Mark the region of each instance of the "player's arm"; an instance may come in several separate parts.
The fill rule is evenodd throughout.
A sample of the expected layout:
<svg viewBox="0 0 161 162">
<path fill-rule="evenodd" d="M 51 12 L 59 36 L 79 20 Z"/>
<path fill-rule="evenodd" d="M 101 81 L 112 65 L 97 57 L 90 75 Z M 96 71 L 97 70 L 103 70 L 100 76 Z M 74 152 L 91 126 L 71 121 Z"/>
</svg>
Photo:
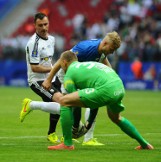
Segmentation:
<svg viewBox="0 0 161 162">
<path fill-rule="evenodd" d="M 47 67 L 37 64 L 30 64 L 31 66 L 32 71 L 36 73 L 47 73 L 51 71 L 51 67 Z"/>
<path fill-rule="evenodd" d="M 107 66 L 108 66 L 112 68 L 111 64 L 110 63 L 107 58 L 107 57 L 101 62 L 104 64 Z"/>
<path fill-rule="evenodd" d="M 42 84 L 43 87 L 48 90 L 49 88 L 50 90 L 52 80 L 53 78 L 59 70 L 61 68 L 60 64 L 60 60 L 58 60 L 53 66 L 48 76 L 44 81 Z"/>
<path fill-rule="evenodd" d="M 71 93 L 77 91 L 77 90 L 73 81 L 69 78 L 64 78 L 64 88 L 65 88 L 67 92 Z"/>
</svg>

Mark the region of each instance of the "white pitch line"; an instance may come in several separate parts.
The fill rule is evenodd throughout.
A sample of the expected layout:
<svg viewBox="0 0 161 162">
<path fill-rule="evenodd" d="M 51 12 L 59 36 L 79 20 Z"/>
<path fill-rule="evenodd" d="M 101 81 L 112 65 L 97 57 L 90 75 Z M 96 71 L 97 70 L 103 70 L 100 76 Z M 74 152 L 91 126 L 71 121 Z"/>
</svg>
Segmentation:
<svg viewBox="0 0 161 162">
<path fill-rule="evenodd" d="M 14 137 L 4 136 L 5 137 L 0 137 L 0 139 L 30 139 L 34 138 L 32 139 L 37 138 L 41 138 L 39 139 L 44 138 L 46 138 L 46 136 L 18 136 Z M 127 134 L 96 134 L 93 136 L 99 137 L 114 136 L 123 136 Z M 161 134 L 161 133 L 157 132 L 159 133 L 144 133 L 144 135 L 152 135 Z M 57 136 L 61 136 L 63 135 L 59 135 Z"/>
</svg>

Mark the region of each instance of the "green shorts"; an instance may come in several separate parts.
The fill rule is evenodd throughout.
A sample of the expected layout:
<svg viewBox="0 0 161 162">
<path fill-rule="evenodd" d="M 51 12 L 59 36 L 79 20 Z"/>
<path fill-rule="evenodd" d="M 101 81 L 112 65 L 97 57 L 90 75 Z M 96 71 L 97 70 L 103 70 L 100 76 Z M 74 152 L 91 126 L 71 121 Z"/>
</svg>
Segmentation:
<svg viewBox="0 0 161 162">
<path fill-rule="evenodd" d="M 85 106 L 88 107 L 92 108 L 96 108 L 104 106 L 106 106 L 114 113 L 118 113 L 124 110 L 124 106 L 121 101 L 124 96 L 125 92 L 124 87 L 121 81 L 119 81 L 117 82 L 109 84 L 111 85 L 107 84 L 102 85 L 104 86 L 93 88 L 89 88 L 83 89 L 78 91 L 80 98 L 80 99 Z"/>
</svg>

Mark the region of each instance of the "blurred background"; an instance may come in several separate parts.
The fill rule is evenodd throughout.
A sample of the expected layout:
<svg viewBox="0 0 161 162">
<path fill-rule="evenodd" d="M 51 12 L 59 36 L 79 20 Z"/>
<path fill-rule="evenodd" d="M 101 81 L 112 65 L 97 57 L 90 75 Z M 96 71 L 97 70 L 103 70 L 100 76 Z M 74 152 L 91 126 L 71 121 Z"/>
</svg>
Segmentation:
<svg viewBox="0 0 161 162">
<path fill-rule="evenodd" d="M 150 90 L 161 90 L 161 0 L 33 0 L 0 0 L 0 86 L 27 86 L 27 74 L 25 57 L 25 47 L 29 38 L 35 31 L 33 24 L 34 14 L 39 11 L 48 15 L 50 24 L 49 33 L 56 37 L 56 47 L 53 62 L 57 60 L 61 52 L 70 48 L 81 40 L 88 39 L 103 38 L 107 32 L 117 31 L 121 37 L 122 41 L 121 47 L 112 55 L 108 57 L 112 65 L 123 81 L 126 89 L 143 90 L 147 89 Z"/>
</svg>

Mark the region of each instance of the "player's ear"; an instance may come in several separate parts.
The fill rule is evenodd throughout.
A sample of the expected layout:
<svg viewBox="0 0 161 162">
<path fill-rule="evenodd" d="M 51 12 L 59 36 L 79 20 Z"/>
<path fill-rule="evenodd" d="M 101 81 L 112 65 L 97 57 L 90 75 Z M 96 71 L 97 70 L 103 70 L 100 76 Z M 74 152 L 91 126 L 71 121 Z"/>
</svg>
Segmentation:
<svg viewBox="0 0 161 162">
<path fill-rule="evenodd" d="M 67 66 L 69 63 L 67 60 L 64 60 L 64 64 Z"/>
<path fill-rule="evenodd" d="M 108 45 L 108 41 L 106 40 L 105 39 L 102 43 L 102 45 L 103 47 Z"/>
</svg>

